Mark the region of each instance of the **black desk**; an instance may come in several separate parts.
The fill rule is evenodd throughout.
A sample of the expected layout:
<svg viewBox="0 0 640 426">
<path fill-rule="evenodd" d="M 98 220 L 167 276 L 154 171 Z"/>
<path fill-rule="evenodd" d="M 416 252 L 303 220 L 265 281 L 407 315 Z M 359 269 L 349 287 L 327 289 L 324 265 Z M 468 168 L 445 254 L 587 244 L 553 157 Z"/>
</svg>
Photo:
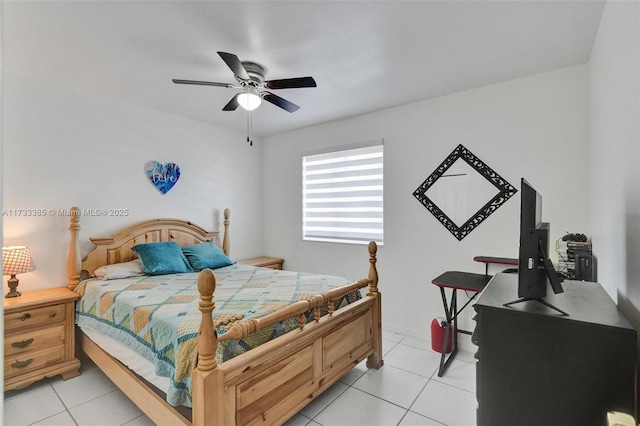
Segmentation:
<svg viewBox="0 0 640 426">
<path fill-rule="evenodd" d="M 476 262 L 485 263 L 485 274 L 488 275 L 488 270 L 489 264 L 493 264 L 506 265 L 518 267 L 519 263 L 518 258 L 491 257 L 486 256 L 477 256 L 472 259 Z"/>
<path fill-rule="evenodd" d="M 432 283 L 440 288 L 446 319 L 442 324 L 445 330 L 438 376 L 442 376 L 458 351 L 457 336 L 460 333 L 471 335 L 470 331 L 459 329 L 457 325 L 457 317 L 476 297 L 484 288 L 492 277 L 488 275 L 454 271 L 448 271 L 433 279 Z M 459 311 L 457 307 L 457 290 L 461 290 L 474 293 Z M 451 353 L 448 357 L 446 355 L 449 349 L 449 335 L 453 333 L 452 345 L 453 347 Z M 452 289 L 451 299 L 449 303 L 446 296 L 445 288 Z"/>
</svg>

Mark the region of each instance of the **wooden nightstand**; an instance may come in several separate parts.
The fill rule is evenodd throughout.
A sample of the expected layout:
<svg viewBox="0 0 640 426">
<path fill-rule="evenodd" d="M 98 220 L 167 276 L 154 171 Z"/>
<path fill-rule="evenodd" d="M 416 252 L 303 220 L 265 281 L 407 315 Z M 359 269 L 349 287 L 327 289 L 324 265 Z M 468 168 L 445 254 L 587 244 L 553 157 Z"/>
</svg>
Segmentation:
<svg viewBox="0 0 640 426">
<path fill-rule="evenodd" d="M 18 298 L 3 298 L 4 314 L 4 390 L 23 388 L 38 380 L 60 374 L 65 380 L 79 375 L 80 362 L 75 357 L 74 303 L 80 296 L 64 287 L 36 291 L 24 292 Z"/>
<path fill-rule="evenodd" d="M 238 263 L 260 267 L 282 270 L 282 266 L 285 259 L 273 257 L 262 256 L 260 257 L 251 258 L 247 259 L 239 260 Z"/>
</svg>

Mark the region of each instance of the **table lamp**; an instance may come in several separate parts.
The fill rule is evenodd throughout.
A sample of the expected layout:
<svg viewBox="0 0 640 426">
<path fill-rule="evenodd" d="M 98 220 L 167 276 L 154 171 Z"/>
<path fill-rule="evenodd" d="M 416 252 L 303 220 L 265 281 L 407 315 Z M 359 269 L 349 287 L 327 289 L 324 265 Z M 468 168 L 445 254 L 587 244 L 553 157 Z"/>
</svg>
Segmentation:
<svg viewBox="0 0 640 426">
<path fill-rule="evenodd" d="M 20 292 L 17 291 L 19 281 L 16 277 L 17 274 L 29 272 L 37 269 L 32 259 L 28 247 L 24 246 L 10 246 L 2 248 L 2 253 L 3 275 L 10 275 L 10 279 L 8 280 L 8 284 L 10 291 L 4 296 L 7 298 L 16 297 L 20 296 Z"/>
</svg>

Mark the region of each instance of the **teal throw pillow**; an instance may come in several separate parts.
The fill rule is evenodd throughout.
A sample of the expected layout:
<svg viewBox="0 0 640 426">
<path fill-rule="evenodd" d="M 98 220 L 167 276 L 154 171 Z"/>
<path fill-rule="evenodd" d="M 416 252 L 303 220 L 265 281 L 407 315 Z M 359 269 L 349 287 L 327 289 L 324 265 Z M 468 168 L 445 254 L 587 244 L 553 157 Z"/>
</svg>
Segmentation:
<svg viewBox="0 0 640 426">
<path fill-rule="evenodd" d="M 175 242 L 157 242 L 140 244 L 132 247 L 132 251 L 138 255 L 141 261 L 143 271 L 149 275 L 157 275 L 194 272 L 184 255 L 179 245 Z"/>
<path fill-rule="evenodd" d="M 217 245 L 212 242 L 205 242 L 187 246 L 182 248 L 182 250 L 192 268 L 196 271 L 199 271 L 206 268 L 213 269 L 231 265 L 234 263 L 230 258 L 226 256 L 222 250 Z"/>
</svg>

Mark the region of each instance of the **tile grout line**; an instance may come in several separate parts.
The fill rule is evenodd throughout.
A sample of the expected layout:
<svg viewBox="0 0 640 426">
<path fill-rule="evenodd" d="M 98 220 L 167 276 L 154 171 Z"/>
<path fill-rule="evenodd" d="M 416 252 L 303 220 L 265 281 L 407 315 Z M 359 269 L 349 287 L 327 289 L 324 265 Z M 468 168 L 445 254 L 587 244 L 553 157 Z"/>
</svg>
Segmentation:
<svg viewBox="0 0 640 426">
<path fill-rule="evenodd" d="M 69 408 L 57 391 L 55 387 L 51 382 L 51 378 L 47 378 L 47 381 L 49 385 L 52 389 L 55 394 L 58 398 L 65 409 L 65 410 L 71 418 L 75 425 L 79 426 L 79 424 L 75 418 L 70 411 Z M 40 421 L 45 420 L 47 418 L 38 420 Z M 57 415 L 61 413 L 58 413 L 54 415 Z M 46 418 L 52 417 L 53 416 L 50 416 Z"/>
<path fill-rule="evenodd" d="M 391 404 L 405 410 L 405 412 L 401 419 L 402 420 L 406 415 L 409 410 L 405 408 L 400 406 L 397 404 L 386 400 L 370 393 L 362 390 L 353 386 L 353 385 L 371 370 L 369 367 L 366 371 L 351 384 L 337 396 L 333 399 L 314 416 L 311 420 L 320 425 L 323 426 L 323 425 L 314 419 L 324 411 L 341 396 L 350 388 L 368 395 L 380 400 Z M 342 383 L 346 385 L 345 383 L 341 382 Z"/>
<path fill-rule="evenodd" d="M 415 397 L 407 411 L 403 417 L 403 420 L 409 412 L 415 413 L 415 414 L 428 419 L 435 422 L 444 425 L 442 426 L 446 426 L 447 425 L 443 423 L 432 418 L 421 414 L 411 410 L 411 409 L 422 393 L 426 388 L 429 383 L 434 379 L 430 378 L 429 378 L 425 384 Z"/>
</svg>

